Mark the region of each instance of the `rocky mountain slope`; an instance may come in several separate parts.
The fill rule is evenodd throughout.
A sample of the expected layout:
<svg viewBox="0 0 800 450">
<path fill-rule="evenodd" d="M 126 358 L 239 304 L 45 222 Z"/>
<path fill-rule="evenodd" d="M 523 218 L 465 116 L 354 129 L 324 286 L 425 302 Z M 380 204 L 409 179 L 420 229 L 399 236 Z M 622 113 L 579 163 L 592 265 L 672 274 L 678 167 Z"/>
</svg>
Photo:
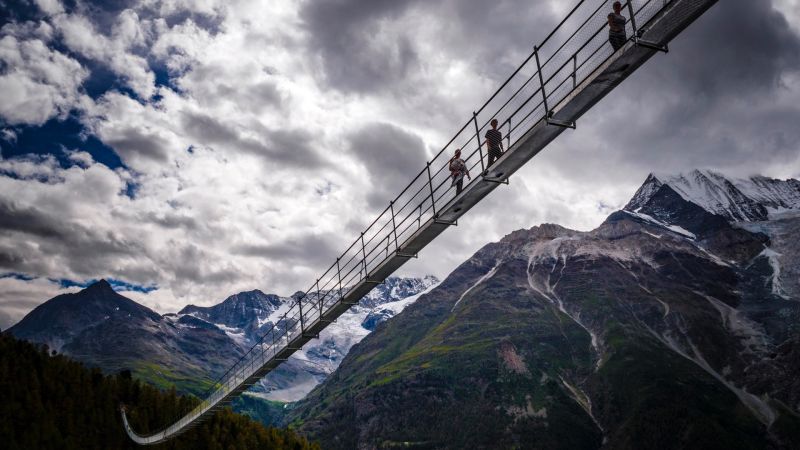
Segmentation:
<svg viewBox="0 0 800 450">
<path fill-rule="evenodd" d="M 327 448 L 379 448 L 404 445 L 425 448 L 708 448 L 799 448 L 800 442 L 800 296 L 797 285 L 800 227 L 800 183 L 756 177 L 750 180 L 760 193 L 710 171 L 672 177 L 650 176 L 625 209 L 615 213 L 592 232 L 575 232 L 553 224 L 517 231 L 481 249 L 436 287 L 354 346 L 339 368 L 289 414 L 292 424 Z M 708 180 L 703 197 L 687 187 Z"/>
<path fill-rule="evenodd" d="M 311 342 L 297 352 L 250 391 L 264 399 L 285 402 L 291 402 L 299 400 L 330 375 L 337 368 L 352 346 L 358 343 L 378 325 L 399 313 L 407 306 L 413 303 L 420 295 L 438 284 L 439 280 L 431 276 L 421 278 L 401 278 L 391 277 L 367 294 L 362 300 L 320 333 L 319 339 Z"/>
<path fill-rule="evenodd" d="M 376 325 L 400 312 L 407 305 L 414 301 L 417 295 L 437 284 L 439 280 L 431 276 L 421 278 L 405 278 L 391 277 L 362 298 L 359 303 L 326 328 L 320 335 L 319 339 L 308 344 L 258 384 L 250 392 L 264 399 L 285 402 L 298 401 L 335 370 L 350 348 L 373 330 Z M 189 305 L 171 317 L 180 318 L 193 317 L 209 323 L 223 331 L 245 352 L 288 310 L 292 303 L 301 293 L 285 298 L 255 290 L 234 295 L 211 307 L 200 307 Z"/>
</svg>

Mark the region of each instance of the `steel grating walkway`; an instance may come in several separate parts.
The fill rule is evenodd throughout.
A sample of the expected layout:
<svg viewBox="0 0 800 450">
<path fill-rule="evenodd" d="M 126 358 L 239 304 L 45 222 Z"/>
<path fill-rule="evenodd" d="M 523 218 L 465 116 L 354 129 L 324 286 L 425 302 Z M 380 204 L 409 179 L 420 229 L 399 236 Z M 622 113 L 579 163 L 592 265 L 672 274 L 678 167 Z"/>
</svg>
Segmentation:
<svg viewBox="0 0 800 450">
<path fill-rule="evenodd" d="M 615 53 L 608 42 L 606 17 L 614 0 L 589 1 L 580 0 L 560 24 L 545 38 L 479 110 L 470 117 L 458 132 L 336 261 L 242 358 L 217 380 L 199 405 L 163 430 L 145 435 L 134 432 L 123 408 L 121 412 L 126 432 L 135 442 L 143 445 L 163 442 L 195 427 L 278 366 L 411 258 L 415 257 L 422 249 L 513 174 L 566 129 L 573 128 L 580 117 L 657 52 L 666 51 L 668 43 L 718 0 L 631 0 L 623 4 L 623 15 L 627 17 L 627 43 Z M 478 142 L 492 118 L 497 118 L 506 141 L 506 153 L 486 171 L 487 157 Z M 463 156 L 472 174 L 478 174 L 457 197 L 449 179 L 448 161 L 455 148 L 462 148 Z"/>
</svg>

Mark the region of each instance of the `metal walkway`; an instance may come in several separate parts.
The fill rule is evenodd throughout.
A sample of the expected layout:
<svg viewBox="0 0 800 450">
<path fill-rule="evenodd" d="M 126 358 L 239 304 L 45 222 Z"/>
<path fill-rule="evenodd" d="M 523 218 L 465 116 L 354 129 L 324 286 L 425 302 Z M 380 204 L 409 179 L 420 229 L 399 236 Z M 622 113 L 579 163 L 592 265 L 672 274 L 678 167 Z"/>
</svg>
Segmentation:
<svg viewBox="0 0 800 450">
<path fill-rule="evenodd" d="M 470 117 L 457 133 L 355 241 L 255 345 L 214 384 L 200 404 L 173 424 L 158 432 L 141 435 L 132 430 L 123 408 L 122 417 L 127 434 L 138 444 L 154 444 L 163 442 L 196 426 L 274 369 L 411 258 L 415 257 L 428 244 L 512 175 L 567 128 L 573 128 L 580 117 L 657 52 L 666 50 L 669 42 L 718 0 L 631 0 L 623 4 L 623 15 L 628 18 L 626 44 L 615 52 L 608 42 L 607 14 L 611 11 L 612 0 L 590 1 L 580 0 L 561 23 L 534 50 L 479 110 Z M 487 159 L 480 142 L 492 118 L 498 118 L 505 139 L 506 153 L 486 171 Z M 449 160 L 456 148 L 461 148 L 473 179 L 457 197 L 449 179 Z"/>
</svg>

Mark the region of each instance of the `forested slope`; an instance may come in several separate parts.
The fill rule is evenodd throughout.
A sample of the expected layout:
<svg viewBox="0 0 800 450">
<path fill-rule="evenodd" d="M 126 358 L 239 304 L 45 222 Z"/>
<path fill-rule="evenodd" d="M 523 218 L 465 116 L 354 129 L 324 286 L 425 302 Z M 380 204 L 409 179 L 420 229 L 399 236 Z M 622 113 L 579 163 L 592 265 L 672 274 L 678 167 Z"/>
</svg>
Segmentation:
<svg viewBox="0 0 800 450">
<path fill-rule="evenodd" d="M 90 369 L 65 357 L 48 355 L 47 350 L 16 339 L 6 334 L 0 334 L 0 440 L 6 450 L 89 449 L 141 449 L 125 435 L 118 409 L 121 402 L 128 406 L 130 419 L 134 427 L 141 432 L 160 429 L 182 412 L 188 411 L 198 399 L 177 396 L 174 391 L 164 392 L 132 379 L 127 372 L 112 376 L 104 376 L 99 369 Z M 182 449 L 297 449 L 318 448 L 290 430 L 267 428 L 252 420 L 225 409 L 202 425 L 172 441 L 152 448 L 177 450 Z"/>
</svg>

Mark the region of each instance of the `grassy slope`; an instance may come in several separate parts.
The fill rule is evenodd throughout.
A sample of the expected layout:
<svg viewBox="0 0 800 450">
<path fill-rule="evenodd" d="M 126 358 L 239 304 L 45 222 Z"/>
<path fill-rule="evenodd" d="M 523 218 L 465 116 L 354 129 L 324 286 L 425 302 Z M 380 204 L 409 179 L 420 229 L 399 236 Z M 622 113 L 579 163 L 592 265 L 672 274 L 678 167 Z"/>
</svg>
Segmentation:
<svg viewBox="0 0 800 450">
<path fill-rule="evenodd" d="M 560 387 L 559 376 L 581 371 L 592 365 L 589 337 L 579 327 L 550 306 L 532 299 L 525 287 L 516 287 L 513 278 L 526 268 L 516 262 L 505 268 L 489 281 L 470 292 L 471 301 L 463 300 L 455 316 L 450 314 L 454 293 L 465 290 L 454 285 L 449 298 L 445 285 L 443 296 L 420 301 L 419 307 L 410 307 L 409 313 L 388 322 L 384 331 L 367 337 L 352 355 L 352 363 L 342 366 L 325 388 L 314 391 L 303 404 L 301 414 L 291 414 L 297 425 L 317 436 L 330 448 L 346 448 L 354 446 L 359 433 L 365 433 L 376 446 L 404 442 L 461 448 L 480 446 L 499 447 L 553 448 L 560 444 L 573 448 L 596 448 L 601 440 L 599 430 L 576 402 Z M 525 363 L 525 370 L 512 370 L 504 361 L 503 352 L 518 355 Z M 371 409 L 377 409 L 386 420 L 374 419 L 372 425 L 362 423 Z"/>
</svg>

